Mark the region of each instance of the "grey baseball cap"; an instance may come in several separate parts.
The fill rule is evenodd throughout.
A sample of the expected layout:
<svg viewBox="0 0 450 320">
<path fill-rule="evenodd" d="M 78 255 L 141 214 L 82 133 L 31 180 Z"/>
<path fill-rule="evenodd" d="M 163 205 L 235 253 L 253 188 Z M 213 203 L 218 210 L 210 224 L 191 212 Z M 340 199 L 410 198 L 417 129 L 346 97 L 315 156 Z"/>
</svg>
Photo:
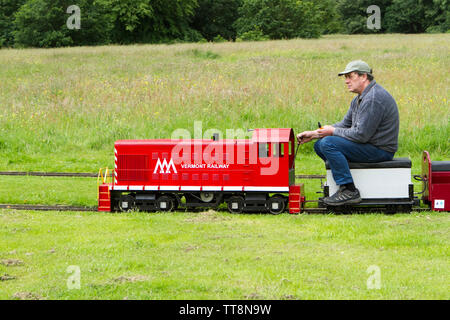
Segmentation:
<svg viewBox="0 0 450 320">
<path fill-rule="evenodd" d="M 361 72 L 369 74 L 372 74 L 372 70 L 367 63 L 361 60 L 356 60 L 347 64 L 345 70 L 339 73 L 338 76 L 343 76 L 341 75 L 347 74 L 351 72 Z"/>
</svg>

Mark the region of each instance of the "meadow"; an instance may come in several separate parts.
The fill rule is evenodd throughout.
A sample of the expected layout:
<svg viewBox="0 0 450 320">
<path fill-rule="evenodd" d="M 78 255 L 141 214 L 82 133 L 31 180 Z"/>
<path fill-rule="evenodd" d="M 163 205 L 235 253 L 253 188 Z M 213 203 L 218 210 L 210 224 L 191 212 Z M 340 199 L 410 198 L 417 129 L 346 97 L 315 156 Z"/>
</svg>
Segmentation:
<svg viewBox="0 0 450 320">
<path fill-rule="evenodd" d="M 188 129 L 193 136 L 194 121 L 201 121 L 203 130 L 215 128 L 225 133 L 227 128 L 235 129 L 292 127 L 297 132 L 318 127 L 316 123 L 330 124 L 340 121 L 347 110 L 353 94 L 347 92 L 342 79 L 336 76 L 349 61 L 361 58 L 372 66 L 376 81 L 386 88 L 397 100 L 401 117 L 400 144 L 398 156 L 408 155 L 415 158 L 424 149 L 429 150 L 435 160 L 449 156 L 450 144 L 448 67 L 450 63 L 450 36 L 446 34 L 426 35 L 330 36 L 317 40 L 303 40 L 227 43 L 85 47 L 52 49 L 1 50 L 0 94 L 0 169 L 11 170 L 86 171 L 97 172 L 99 167 L 113 165 L 113 144 L 116 139 L 170 138 L 176 128 Z M 302 153 L 312 153 L 310 144 L 301 149 Z"/>
<path fill-rule="evenodd" d="M 410 157 L 413 162 L 413 174 L 420 174 L 421 150 L 428 150 L 433 160 L 450 160 L 449 90 L 450 34 L 405 35 L 391 34 L 364 36 L 331 35 L 315 40 L 301 40 L 253 42 L 83 47 L 52 49 L 1 49 L 0 57 L 0 171 L 38 171 L 97 172 L 100 167 L 114 167 L 113 144 L 119 139 L 170 138 L 176 129 L 187 129 L 194 137 L 194 122 L 200 122 L 203 132 L 213 128 L 224 134 L 229 129 L 293 127 L 296 133 L 317 128 L 317 123 L 330 124 L 341 121 L 352 98 L 338 74 L 350 60 L 363 59 L 372 66 L 376 80 L 395 97 L 400 111 L 400 132 L 398 157 Z M 442 299 L 449 299 L 449 219 L 446 213 L 429 212 L 389 215 L 233 215 L 220 211 L 160 213 L 151 214 L 136 212 L 121 214 L 0 210 L 0 299 L 24 298 L 67 299 Z M 96 205 L 96 178 L 52 178 L 0 176 L 0 203 L 26 203 Z M 296 174 L 324 174 L 324 166 L 313 153 L 311 143 L 300 148 L 296 161 Z M 80 266 L 82 288 L 69 290 L 66 284 L 69 265 Z M 367 287 L 370 265 L 381 269 L 381 289 L 371 289 Z M 305 181 L 308 199 L 317 199 L 320 181 Z"/>
</svg>

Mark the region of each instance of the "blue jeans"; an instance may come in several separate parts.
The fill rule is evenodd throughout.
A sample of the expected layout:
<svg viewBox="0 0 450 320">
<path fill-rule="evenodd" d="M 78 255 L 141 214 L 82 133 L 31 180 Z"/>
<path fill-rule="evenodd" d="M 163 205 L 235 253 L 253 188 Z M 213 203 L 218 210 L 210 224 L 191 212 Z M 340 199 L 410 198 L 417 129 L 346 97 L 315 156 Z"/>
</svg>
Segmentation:
<svg viewBox="0 0 450 320">
<path fill-rule="evenodd" d="M 314 145 L 314 150 L 324 161 L 328 161 L 335 181 L 337 185 L 341 185 L 351 183 L 353 182 L 349 167 L 348 162 L 376 162 L 389 161 L 393 159 L 394 154 L 378 148 L 370 144 L 357 143 L 338 136 L 328 136 L 318 140 Z"/>
</svg>

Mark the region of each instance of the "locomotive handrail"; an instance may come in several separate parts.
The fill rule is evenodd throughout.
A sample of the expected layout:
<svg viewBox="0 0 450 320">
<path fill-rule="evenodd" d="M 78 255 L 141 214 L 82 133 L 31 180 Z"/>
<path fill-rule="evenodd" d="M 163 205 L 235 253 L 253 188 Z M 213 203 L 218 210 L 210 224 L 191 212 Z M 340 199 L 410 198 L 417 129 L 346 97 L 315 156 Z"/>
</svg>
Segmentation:
<svg viewBox="0 0 450 320">
<path fill-rule="evenodd" d="M 97 189 L 99 188 L 100 182 L 100 177 L 103 184 L 107 183 L 108 175 L 108 167 L 105 168 L 105 172 L 103 175 L 103 168 L 100 168 L 97 177 Z M 99 199 L 99 195 L 97 192 L 97 200 Z M 108 197 L 109 195 L 109 187 L 108 189 Z"/>
<path fill-rule="evenodd" d="M 290 169 L 291 169 L 293 168 L 295 164 L 295 160 L 297 155 L 298 150 L 300 146 L 300 144 L 298 143 L 294 157 L 292 164 Z"/>
<path fill-rule="evenodd" d="M 99 186 L 100 177 L 102 181 L 102 183 L 107 183 L 108 173 L 109 168 L 107 167 L 105 168 L 100 168 L 98 174 L 97 179 L 97 183 Z M 105 174 L 103 174 L 103 169 L 105 169 Z"/>
</svg>

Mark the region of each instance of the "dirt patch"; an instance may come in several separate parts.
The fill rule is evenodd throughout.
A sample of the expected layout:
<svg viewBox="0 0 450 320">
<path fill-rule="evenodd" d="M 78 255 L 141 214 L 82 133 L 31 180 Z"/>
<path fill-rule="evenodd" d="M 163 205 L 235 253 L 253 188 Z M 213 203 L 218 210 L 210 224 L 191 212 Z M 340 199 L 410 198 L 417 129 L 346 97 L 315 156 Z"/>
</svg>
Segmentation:
<svg viewBox="0 0 450 320">
<path fill-rule="evenodd" d="M 189 246 L 185 248 L 184 251 L 187 252 L 192 251 L 190 250 L 195 250 L 199 249 L 199 246 Z"/>
<path fill-rule="evenodd" d="M 8 266 L 20 266 L 24 264 L 22 260 L 16 259 L 5 259 L 0 261 L 0 264 Z"/>
<path fill-rule="evenodd" d="M 147 281 L 149 277 L 141 275 L 136 275 L 134 276 L 120 276 L 116 278 L 113 279 L 114 282 L 124 283 L 129 282 L 138 282 Z"/>
<path fill-rule="evenodd" d="M 16 278 L 15 276 L 7 275 L 9 274 L 5 274 L 1 276 L 0 277 L 0 281 L 2 281 L 15 280 Z"/>
<path fill-rule="evenodd" d="M 210 210 L 198 213 L 199 214 L 192 214 L 193 216 L 188 218 L 183 221 L 187 222 L 199 223 L 206 222 L 218 222 L 226 220 L 230 220 L 232 218 L 221 215 L 216 211 L 215 211 L 211 209 Z"/>
<path fill-rule="evenodd" d="M 252 293 L 248 295 L 245 295 L 244 297 L 245 299 L 250 300 L 259 300 L 263 299 L 263 296 L 259 295 L 261 294 L 256 293 Z"/>
<path fill-rule="evenodd" d="M 44 300 L 46 299 L 36 294 L 29 292 L 16 292 L 12 297 L 13 299 L 26 300 Z"/>
</svg>

